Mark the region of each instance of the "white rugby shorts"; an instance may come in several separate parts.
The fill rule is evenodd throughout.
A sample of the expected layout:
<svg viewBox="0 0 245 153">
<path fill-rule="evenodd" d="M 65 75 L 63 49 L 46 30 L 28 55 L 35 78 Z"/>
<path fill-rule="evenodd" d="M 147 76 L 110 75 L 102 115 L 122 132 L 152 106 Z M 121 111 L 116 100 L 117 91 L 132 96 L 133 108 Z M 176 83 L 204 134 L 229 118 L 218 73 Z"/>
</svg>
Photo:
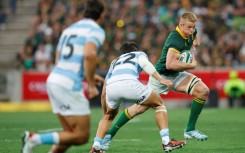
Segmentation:
<svg viewBox="0 0 245 153">
<path fill-rule="evenodd" d="M 83 90 L 79 91 L 72 91 L 65 88 L 56 84 L 48 83 L 46 85 L 47 92 L 51 103 L 53 113 L 58 114 L 60 114 L 64 116 L 68 116 L 85 115 L 89 115 L 91 111 L 90 110 L 89 102 L 85 96 Z"/>
<path fill-rule="evenodd" d="M 140 81 L 136 80 L 123 80 L 119 81 L 116 81 L 112 83 L 106 85 L 106 102 L 108 106 L 112 109 L 115 109 L 119 107 L 122 101 L 132 102 L 140 104 L 144 103 L 149 97 L 152 91 L 153 90 L 149 87 L 141 83 Z"/>
<path fill-rule="evenodd" d="M 149 88 L 150 87 L 158 93 L 161 94 L 167 94 L 169 92 L 169 88 L 165 85 L 160 83 L 159 81 L 154 78 L 155 77 L 150 76 L 148 84 Z M 162 78 L 171 80 L 173 82 L 173 86 L 172 90 L 177 91 L 175 90 L 178 86 L 186 77 L 190 75 L 191 74 L 185 71 L 182 72 L 180 72 L 178 76 L 174 77 L 167 76 L 161 75 Z"/>
</svg>

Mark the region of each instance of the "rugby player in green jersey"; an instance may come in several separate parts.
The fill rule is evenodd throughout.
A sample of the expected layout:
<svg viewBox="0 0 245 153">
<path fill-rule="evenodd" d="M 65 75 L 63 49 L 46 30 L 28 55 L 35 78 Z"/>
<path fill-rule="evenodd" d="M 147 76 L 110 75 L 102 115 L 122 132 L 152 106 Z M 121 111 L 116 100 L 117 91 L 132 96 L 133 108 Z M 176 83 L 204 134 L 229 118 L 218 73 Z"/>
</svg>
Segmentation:
<svg viewBox="0 0 245 153">
<path fill-rule="evenodd" d="M 208 136 L 204 134 L 197 130 L 195 126 L 199 116 L 208 97 L 209 93 L 209 89 L 201 80 L 201 79 L 194 75 L 185 71 L 193 69 L 197 66 L 197 63 L 194 56 L 193 57 L 192 63 L 184 63 L 179 61 L 179 57 L 182 52 L 187 50 L 191 50 L 192 46 L 194 48 L 199 45 L 198 39 L 196 37 L 197 32 L 196 28 L 196 24 L 197 18 L 195 14 L 191 12 L 184 12 L 181 17 L 178 25 L 175 30 L 170 33 L 163 47 L 161 55 L 158 61 L 155 65 L 156 69 L 163 78 L 171 80 L 173 83 L 173 90 L 177 92 L 185 93 L 193 96 L 194 98 L 192 102 L 190 116 L 186 127 L 184 130 L 184 138 L 188 139 L 207 140 Z M 109 149 L 109 145 L 112 138 L 121 127 L 131 119 L 137 115 L 141 114 L 149 108 L 145 106 L 134 104 L 126 109 L 119 118 L 112 126 L 109 130 L 104 138 L 102 148 L 105 150 Z M 162 84 L 150 76 L 148 85 L 152 87 L 156 91 L 160 94 L 167 94 L 169 91 L 168 87 Z M 102 104 L 105 103 L 102 96 Z"/>
</svg>

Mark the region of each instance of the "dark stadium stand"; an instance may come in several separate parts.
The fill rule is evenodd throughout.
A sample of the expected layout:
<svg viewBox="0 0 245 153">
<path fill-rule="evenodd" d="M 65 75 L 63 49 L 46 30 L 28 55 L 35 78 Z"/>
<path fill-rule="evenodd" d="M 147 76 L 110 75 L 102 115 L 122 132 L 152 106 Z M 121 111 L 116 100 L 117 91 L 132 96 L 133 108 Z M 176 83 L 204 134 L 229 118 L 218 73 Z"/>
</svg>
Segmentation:
<svg viewBox="0 0 245 153">
<path fill-rule="evenodd" d="M 36 12 L 36 9 L 38 0 L 25 0 L 21 1 L 17 1 L 17 11 L 16 15 L 13 15 L 9 13 L 7 14 L 6 29 L 0 31 L 0 52 L 1 56 L 0 57 L 0 61 L 1 69 L 7 69 L 16 67 L 16 54 L 20 48 L 23 44 L 25 39 L 26 39 L 28 30 L 29 29 L 31 25 L 31 21 Z M 8 9 L 9 5 L 7 1 L 3 1 L 3 3 L 8 13 Z"/>
</svg>

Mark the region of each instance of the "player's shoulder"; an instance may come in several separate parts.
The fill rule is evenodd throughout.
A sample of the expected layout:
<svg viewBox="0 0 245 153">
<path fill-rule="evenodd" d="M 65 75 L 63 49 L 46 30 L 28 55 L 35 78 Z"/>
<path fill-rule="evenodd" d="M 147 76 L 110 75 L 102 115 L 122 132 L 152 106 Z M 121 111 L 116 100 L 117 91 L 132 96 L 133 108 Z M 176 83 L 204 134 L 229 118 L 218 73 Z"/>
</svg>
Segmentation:
<svg viewBox="0 0 245 153">
<path fill-rule="evenodd" d="M 139 53 L 139 55 L 146 56 L 148 55 L 146 53 L 142 51 L 138 51 Z"/>
<path fill-rule="evenodd" d="M 166 41 L 166 43 L 170 45 L 170 44 L 174 44 L 178 46 L 182 46 L 184 41 L 185 41 L 185 40 L 177 30 L 175 30 L 171 32 L 168 37 Z"/>
<path fill-rule="evenodd" d="M 177 30 L 173 30 L 171 33 L 170 31 L 169 38 L 175 39 L 178 38 L 178 39 L 182 37 L 181 36 L 180 34 Z"/>
<path fill-rule="evenodd" d="M 75 22 L 68 27 L 69 28 L 92 28 L 94 30 L 99 30 L 104 31 L 104 30 L 99 24 L 94 21 L 95 20 L 84 18 L 86 19 L 82 19 L 76 22 Z"/>
</svg>

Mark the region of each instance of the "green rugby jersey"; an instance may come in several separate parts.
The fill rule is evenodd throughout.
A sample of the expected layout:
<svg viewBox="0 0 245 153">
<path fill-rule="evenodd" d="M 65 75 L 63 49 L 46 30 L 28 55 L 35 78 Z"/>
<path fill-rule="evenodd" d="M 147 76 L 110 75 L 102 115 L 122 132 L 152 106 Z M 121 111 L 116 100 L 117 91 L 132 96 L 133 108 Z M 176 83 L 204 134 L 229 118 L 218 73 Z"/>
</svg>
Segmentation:
<svg viewBox="0 0 245 153">
<path fill-rule="evenodd" d="M 179 73 L 179 71 L 177 71 L 167 70 L 166 65 L 166 60 L 168 49 L 171 48 L 176 52 L 180 54 L 185 50 L 190 50 L 197 33 L 197 31 L 196 29 L 192 36 L 186 37 L 179 28 L 178 25 L 175 30 L 170 33 L 163 47 L 161 55 L 155 66 L 156 70 L 160 73 L 159 74 L 167 76 L 177 76 Z"/>
</svg>

